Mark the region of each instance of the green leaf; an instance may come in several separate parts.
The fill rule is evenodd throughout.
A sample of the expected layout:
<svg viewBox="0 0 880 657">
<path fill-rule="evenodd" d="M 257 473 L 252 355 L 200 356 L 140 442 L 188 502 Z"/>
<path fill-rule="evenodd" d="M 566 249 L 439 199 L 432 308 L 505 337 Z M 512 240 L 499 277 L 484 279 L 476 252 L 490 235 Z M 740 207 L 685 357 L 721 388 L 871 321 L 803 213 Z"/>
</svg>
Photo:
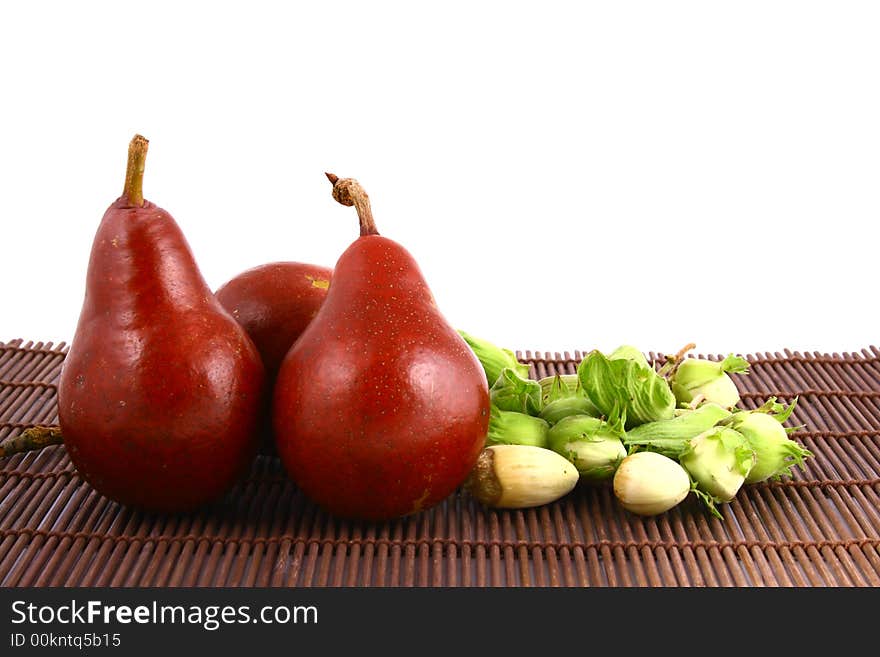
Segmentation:
<svg viewBox="0 0 880 657">
<path fill-rule="evenodd" d="M 593 350 L 579 363 L 578 374 L 581 387 L 600 413 L 612 423 L 618 423 L 628 428 L 651 421 L 671 418 L 674 414 L 676 401 L 667 381 L 652 369 L 643 358 L 608 358 L 598 350 Z"/>
<path fill-rule="evenodd" d="M 798 401 L 798 397 L 795 397 L 791 404 L 788 405 L 788 407 L 784 407 L 780 410 L 773 413 L 773 415 L 782 425 L 790 417 L 794 410 L 796 406 Z"/>
<path fill-rule="evenodd" d="M 717 404 L 705 403 L 694 409 L 678 412 L 673 418 L 646 423 L 629 430 L 624 437 L 624 444 L 628 446 L 638 445 L 650 448 L 676 460 L 686 449 L 690 440 L 699 434 L 729 419 L 733 413 Z"/>
<path fill-rule="evenodd" d="M 531 445 L 541 447 L 547 447 L 547 436 L 549 425 L 545 420 L 525 414 L 512 411 L 504 411 L 494 405 L 490 406 L 490 415 L 488 431 L 485 441 L 485 445 L 504 444 L 512 444 Z"/>
<path fill-rule="evenodd" d="M 512 350 L 500 347 L 489 341 L 470 334 L 464 330 L 458 329 L 458 333 L 473 352 L 482 365 L 487 378 L 488 385 L 492 386 L 497 380 L 503 368 L 511 368 L 521 376 L 526 378 L 529 374 L 529 366 L 519 362 Z"/>
<path fill-rule="evenodd" d="M 584 414 L 594 416 L 598 416 L 598 411 L 589 399 L 584 395 L 579 394 L 557 399 L 549 402 L 545 402 L 539 417 L 554 425 L 566 416 Z"/>
<path fill-rule="evenodd" d="M 562 399 L 574 396 L 585 396 L 580 388 L 580 384 L 576 374 L 556 374 L 537 380 L 542 390 L 542 399 L 544 406 Z"/>
<path fill-rule="evenodd" d="M 499 377 L 490 389 L 491 402 L 501 410 L 514 411 L 535 416 L 540 414 L 542 407 L 542 393 L 540 384 L 536 381 L 522 377 L 513 369 L 504 367 L 501 371 Z"/>
<path fill-rule="evenodd" d="M 716 505 L 720 503 L 715 497 L 704 491 L 699 488 L 696 482 L 692 478 L 691 485 L 691 490 L 695 495 L 705 506 L 712 515 L 719 519 L 723 519 L 723 517 Z"/>
<path fill-rule="evenodd" d="M 642 351 L 631 345 L 621 345 L 608 354 L 608 360 L 628 360 L 633 361 L 649 369 L 650 365 Z"/>
<path fill-rule="evenodd" d="M 722 371 L 729 373 L 747 374 L 750 366 L 749 362 L 745 359 L 741 357 L 735 356 L 731 353 L 721 361 L 720 365 Z"/>
</svg>

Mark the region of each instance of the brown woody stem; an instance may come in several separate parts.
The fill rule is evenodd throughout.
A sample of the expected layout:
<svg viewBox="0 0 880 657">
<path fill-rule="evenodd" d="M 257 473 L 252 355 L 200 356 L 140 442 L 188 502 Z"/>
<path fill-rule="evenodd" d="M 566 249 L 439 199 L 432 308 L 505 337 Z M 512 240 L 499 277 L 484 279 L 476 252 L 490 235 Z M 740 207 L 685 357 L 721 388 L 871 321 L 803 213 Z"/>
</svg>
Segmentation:
<svg viewBox="0 0 880 657">
<path fill-rule="evenodd" d="M 666 361 L 657 373 L 669 380 L 676 371 L 687 353 L 697 346 L 693 343 L 689 343 L 683 347 L 674 355 L 668 356 Z"/>
<path fill-rule="evenodd" d="M 355 206 L 359 219 L 361 236 L 375 235 L 379 234 L 373 218 L 369 198 L 366 192 L 357 180 L 350 178 L 341 179 L 333 173 L 324 173 L 333 185 L 333 198 L 342 205 Z"/>
<path fill-rule="evenodd" d="M 14 454 L 41 449 L 49 445 L 63 444 L 63 439 L 60 427 L 56 425 L 50 426 L 37 425 L 23 430 L 22 433 L 15 437 L 7 440 L 0 444 L 0 458 L 10 456 Z"/>
<path fill-rule="evenodd" d="M 137 133 L 130 142 L 128 152 L 128 158 L 123 195 L 133 207 L 142 207 L 144 203 L 143 188 L 143 180 L 146 157 L 149 141 Z"/>
</svg>

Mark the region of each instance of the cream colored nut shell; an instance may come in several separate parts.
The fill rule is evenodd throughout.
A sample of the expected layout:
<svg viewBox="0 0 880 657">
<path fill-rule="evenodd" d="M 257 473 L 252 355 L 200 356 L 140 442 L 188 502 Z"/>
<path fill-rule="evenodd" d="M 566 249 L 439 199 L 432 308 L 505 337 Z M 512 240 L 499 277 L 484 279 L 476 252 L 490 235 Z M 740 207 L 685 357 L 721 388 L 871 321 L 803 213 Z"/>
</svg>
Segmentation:
<svg viewBox="0 0 880 657">
<path fill-rule="evenodd" d="M 656 515 L 667 511 L 683 501 L 690 491 L 690 479 L 685 469 L 674 460 L 659 453 L 645 451 L 633 453 L 624 458 L 614 475 L 613 484 L 613 491 L 620 504 L 630 512 L 645 516 Z"/>
<path fill-rule="evenodd" d="M 523 445 L 505 445 L 493 445 L 486 448 L 494 452 L 494 472 L 501 485 L 501 496 L 491 505 L 500 508 L 526 508 L 544 505 L 559 499 L 573 490 L 579 479 L 579 473 L 572 463 L 556 452 L 542 447 Z"/>
</svg>

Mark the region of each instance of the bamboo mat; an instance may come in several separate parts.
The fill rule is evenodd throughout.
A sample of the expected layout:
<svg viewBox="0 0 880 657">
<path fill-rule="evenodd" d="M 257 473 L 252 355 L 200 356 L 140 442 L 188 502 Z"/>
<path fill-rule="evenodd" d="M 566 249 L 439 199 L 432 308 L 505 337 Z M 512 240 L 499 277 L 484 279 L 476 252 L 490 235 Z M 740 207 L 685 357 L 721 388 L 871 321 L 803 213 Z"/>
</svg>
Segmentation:
<svg viewBox="0 0 880 657">
<path fill-rule="evenodd" d="M 745 407 L 754 408 L 772 394 L 785 402 L 800 398 L 789 426 L 807 425 L 792 436 L 816 454 L 792 479 L 745 486 L 718 520 L 704 512 L 692 496 L 666 514 L 647 519 L 629 514 L 616 503 L 609 486 L 581 486 L 560 501 L 536 509 L 500 511 L 484 508 L 460 492 L 433 509 L 389 523 L 349 522 L 332 517 L 312 505 L 286 477 L 276 457 L 259 455 L 248 477 L 223 500 L 199 513 L 163 516 L 131 511 L 96 494 L 76 473 L 61 445 L 0 460 L 0 585 L 7 587 L 79 586 L 448 587 L 604 587 L 860 587 L 880 585 L 880 351 L 873 346 L 858 353 L 828 354 L 791 352 L 750 354 L 751 375 L 737 377 Z M 34 423 L 56 423 L 56 386 L 67 345 L 16 340 L 0 344 L 0 442 Z M 574 371 L 583 354 L 522 351 L 517 353 L 537 377 Z"/>
</svg>

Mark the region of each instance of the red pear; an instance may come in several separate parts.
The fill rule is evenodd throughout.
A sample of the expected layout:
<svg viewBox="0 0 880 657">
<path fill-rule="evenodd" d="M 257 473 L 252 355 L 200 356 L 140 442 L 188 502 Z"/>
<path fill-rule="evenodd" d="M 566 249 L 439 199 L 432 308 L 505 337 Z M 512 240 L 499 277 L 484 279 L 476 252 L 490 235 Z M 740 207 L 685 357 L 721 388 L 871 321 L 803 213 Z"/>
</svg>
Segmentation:
<svg viewBox="0 0 880 657">
<path fill-rule="evenodd" d="M 269 380 L 273 381 L 288 350 L 309 324 L 325 299 L 332 274 L 332 269 L 318 265 L 293 261 L 282 261 L 263 264 L 243 271 L 219 287 L 215 293 L 219 301 L 247 332 L 260 353 Z"/>
<path fill-rule="evenodd" d="M 252 462 L 258 443 L 258 424 L 264 405 L 264 371 L 258 351 L 246 333 L 218 301 L 204 279 L 181 229 L 169 213 L 143 198 L 142 183 L 148 140 L 138 135 L 131 141 L 124 192 L 106 211 L 95 235 L 88 265 L 85 296 L 78 324 L 62 369 L 58 390 L 59 422 L 70 457 L 81 476 L 99 492 L 120 503 L 147 511 L 188 511 L 221 497 Z"/>
<path fill-rule="evenodd" d="M 215 293 L 218 300 L 246 331 L 260 353 L 266 372 L 266 388 L 271 395 L 277 374 L 284 356 L 316 314 L 326 296 L 333 270 L 319 265 L 292 261 L 281 261 L 263 264 L 243 271 L 222 285 Z M 265 453 L 275 453 L 270 413 L 266 413 L 261 424 L 261 445 Z"/>
<path fill-rule="evenodd" d="M 452 494 L 467 478 L 483 446 L 489 422 L 489 389 L 481 364 L 457 331 L 444 318 L 415 259 L 401 244 L 378 234 L 365 191 L 356 181 L 329 175 L 337 202 L 357 207 L 361 234 L 338 259 L 327 295 L 318 313 L 286 355 L 278 375 L 273 398 L 273 417 L 277 451 L 286 469 L 307 496 L 324 509 L 339 516 L 372 520 L 392 519 L 431 508 Z"/>
</svg>

